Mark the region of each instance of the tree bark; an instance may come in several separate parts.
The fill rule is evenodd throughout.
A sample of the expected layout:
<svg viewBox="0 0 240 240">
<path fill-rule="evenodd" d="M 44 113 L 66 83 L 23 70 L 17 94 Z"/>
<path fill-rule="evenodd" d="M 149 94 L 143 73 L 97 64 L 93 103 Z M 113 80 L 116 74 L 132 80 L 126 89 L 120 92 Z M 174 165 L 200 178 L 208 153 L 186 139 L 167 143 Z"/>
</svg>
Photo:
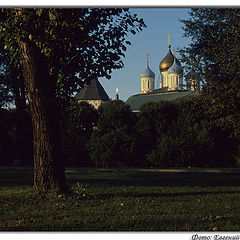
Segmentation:
<svg viewBox="0 0 240 240">
<path fill-rule="evenodd" d="M 55 91 L 56 83 L 50 75 L 47 66 L 44 56 L 40 52 L 30 41 L 20 41 L 19 47 L 23 70 L 24 79 L 28 98 L 30 106 L 33 130 L 34 165 L 34 190 L 44 192 L 51 190 L 65 191 L 66 187 L 64 173 L 63 157 L 60 138 L 58 116 Z"/>
</svg>

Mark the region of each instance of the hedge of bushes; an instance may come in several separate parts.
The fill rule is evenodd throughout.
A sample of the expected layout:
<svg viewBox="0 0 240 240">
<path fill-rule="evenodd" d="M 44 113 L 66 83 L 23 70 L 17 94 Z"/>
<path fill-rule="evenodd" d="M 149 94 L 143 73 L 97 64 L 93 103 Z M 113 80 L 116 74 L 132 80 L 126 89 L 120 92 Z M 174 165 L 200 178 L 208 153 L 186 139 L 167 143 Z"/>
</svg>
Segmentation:
<svg viewBox="0 0 240 240">
<path fill-rule="evenodd" d="M 238 129 L 240 124 L 238 119 L 239 113 L 235 111 L 226 113 L 222 116 L 216 114 L 216 108 L 212 114 L 212 99 L 207 97 L 202 94 L 196 94 L 191 97 L 177 102 L 170 102 L 164 101 L 156 102 L 152 102 L 142 105 L 139 113 L 132 113 L 129 106 L 119 100 L 109 101 L 101 106 L 98 111 L 87 103 L 71 103 L 63 112 L 61 122 L 62 130 L 62 141 L 66 156 L 66 166 L 99 167 L 211 167 L 235 167 L 239 165 L 240 161 L 240 149 Z M 16 141 L 14 113 L 1 111 L 1 122 L 0 148 L 1 160 L 0 164 L 12 164 L 16 156 L 15 150 L 17 142 Z M 31 138 L 29 133 L 25 140 L 26 144 L 23 147 L 26 154 L 25 158 L 31 158 L 32 154 Z M 31 133 L 30 123 L 27 132 Z"/>
<path fill-rule="evenodd" d="M 201 105 L 201 100 L 202 96 L 194 96 L 176 103 L 164 101 L 147 103 L 142 106 L 139 113 L 132 113 L 128 105 L 121 101 L 110 101 L 102 105 L 98 112 L 92 108 L 83 114 L 91 114 L 95 112 L 96 116 L 93 120 L 86 122 L 95 127 L 91 127 L 83 140 L 83 133 L 76 134 L 75 139 L 69 138 L 68 142 L 79 142 L 75 146 L 75 151 L 71 145 L 71 155 L 75 154 L 76 164 L 83 167 L 87 160 L 88 166 L 101 167 L 204 167 L 234 167 L 238 166 L 238 156 L 239 148 L 238 139 L 233 137 L 226 129 L 221 128 L 211 120 L 207 111 Z M 84 119 L 81 114 L 77 116 L 79 123 Z M 82 145 L 84 145 L 85 152 L 80 149 L 83 149 Z M 83 108 L 79 104 L 77 108 Z M 76 132 L 73 127 L 72 131 Z"/>
</svg>

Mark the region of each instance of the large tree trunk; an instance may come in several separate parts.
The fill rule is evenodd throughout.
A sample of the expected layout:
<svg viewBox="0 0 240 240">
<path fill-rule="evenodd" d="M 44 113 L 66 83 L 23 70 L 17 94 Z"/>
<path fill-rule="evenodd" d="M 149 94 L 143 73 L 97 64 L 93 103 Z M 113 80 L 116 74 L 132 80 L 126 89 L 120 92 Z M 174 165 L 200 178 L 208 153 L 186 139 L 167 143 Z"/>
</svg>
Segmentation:
<svg viewBox="0 0 240 240">
<path fill-rule="evenodd" d="M 60 139 L 59 128 L 58 115 L 55 92 L 56 83 L 50 76 L 44 57 L 36 47 L 31 42 L 27 42 L 20 41 L 19 46 L 23 69 L 23 73 L 26 87 L 27 95 L 29 101 L 32 120 L 33 132 L 34 160 L 34 189 L 38 191 L 58 190 L 62 191 L 66 190 L 63 161 L 63 157 Z"/>
</svg>

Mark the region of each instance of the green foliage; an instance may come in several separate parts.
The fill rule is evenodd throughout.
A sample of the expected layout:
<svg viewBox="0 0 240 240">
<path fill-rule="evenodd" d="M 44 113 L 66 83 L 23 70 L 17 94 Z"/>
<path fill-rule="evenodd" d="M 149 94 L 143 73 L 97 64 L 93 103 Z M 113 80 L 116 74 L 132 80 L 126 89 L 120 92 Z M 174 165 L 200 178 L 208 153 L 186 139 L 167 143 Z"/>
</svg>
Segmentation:
<svg viewBox="0 0 240 240">
<path fill-rule="evenodd" d="M 134 133 L 133 127 L 136 121 L 135 116 L 131 111 L 128 105 L 125 105 L 123 101 L 115 100 L 113 101 L 109 101 L 101 106 L 100 110 L 100 116 L 98 121 L 97 128 L 89 142 L 88 148 L 90 152 L 90 156 L 95 166 L 102 166 L 106 167 L 113 166 L 133 166 L 135 163 L 134 156 L 135 152 L 136 140 Z"/>
<path fill-rule="evenodd" d="M 240 65 L 239 51 L 240 47 L 240 32 L 238 31 L 240 26 L 240 10 L 232 8 L 194 8 L 189 12 L 190 18 L 186 20 L 180 20 L 184 24 L 183 29 L 185 31 L 184 36 L 191 37 L 192 41 L 190 45 L 181 51 L 183 62 L 187 63 L 186 65 L 201 77 L 205 83 L 209 84 L 217 82 L 228 82 L 234 79 L 239 79 L 240 77 L 239 71 Z"/>
<path fill-rule="evenodd" d="M 179 136 L 183 139 L 183 143 L 182 148 L 184 154 L 183 157 L 183 162 L 188 165 L 193 166 L 218 167 L 226 167 L 235 166 L 235 162 L 234 157 L 236 144 L 233 138 L 232 139 L 224 129 L 219 127 L 214 121 L 210 115 L 206 104 L 207 100 L 206 96 L 202 93 L 201 93 L 181 102 L 179 108 L 181 110 L 179 116 Z"/>
<path fill-rule="evenodd" d="M 64 124 L 68 127 L 69 134 L 71 134 L 71 138 L 75 138 L 75 136 L 82 136 L 88 138 L 92 133 L 94 126 L 95 128 L 97 123 L 98 117 L 98 112 L 93 106 L 86 102 L 81 102 L 79 103 L 75 102 L 71 102 L 67 110 L 67 119 Z"/>
<path fill-rule="evenodd" d="M 5 106 L 5 107 L 11 104 L 13 101 L 14 100 L 13 93 L 14 80 L 16 80 L 17 79 L 13 79 L 12 70 L 10 64 L 9 65 L 10 60 L 6 50 L 0 50 L 0 107 Z M 0 43 L 0 49 L 2 46 L 1 45 Z"/>
<path fill-rule="evenodd" d="M 240 21 L 240 10 L 231 8 L 224 9 L 216 8 L 195 8 L 190 11 L 190 19 L 180 21 L 184 24 L 185 37 L 191 37 L 192 41 L 189 46 L 181 50 L 182 60 L 186 65 L 188 72 L 186 75 L 193 74 L 197 81 L 201 81 L 203 91 L 185 100 L 178 104 L 178 114 L 172 126 L 173 131 L 166 134 L 161 133 L 151 127 L 150 122 L 154 122 L 151 118 L 164 123 L 164 121 L 155 116 L 149 117 L 149 123 L 142 124 L 153 130 L 148 134 L 153 143 L 148 145 L 155 145 L 154 148 L 148 147 L 147 160 L 152 166 L 178 166 L 178 164 L 185 166 L 201 166 L 208 167 L 221 166 L 223 167 L 236 166 L 239 158 L 239 128 L 240 130 L 239 122 L 240 110 L 239 112 L 240 97 L 239 68 L 240 64 L 239 51 L 240 34 L 238 30 Z"/>
<path fill-rule="evenodd" d="M 93 134 L 88 147 L 91 158 L 95 165 L 107 167 L 112 166 L 178 167 L 235 167 L 239 158 L 238 141 L 234 134 L 238 130 L 237 126 L 238 122 L 234 114 L 235 108 L 226 108 L 227 116 L 221 116 L 219 107 L 217 102 L 214 108 L 212 103 L 214 95 L 206 94 L 205 91 L 196 94 L 177 103 L 173 103 L 164 101 L 148 103 L 142 106 L 141 111 L 138 115 L 136 122 L 133 117 L 129 118 L 129 111 L 124 104 L 118 101 L 114 101 L 103 105 L 97 127 L 99 129 Z M 235 124 L 231 125 L 224 118 L 230 119 Z"/>
<path fill-rule="evenodd" d="M 138 136 L 138 151 L 137 155 L 139 159 L 141 159 L 142 165 L 145 160 L 146 154 L 155 148 L 157 143 L 157 139 L 161 137 L 162 134 L 171 134 L 175 131 L 174 126 L 178 113 L 177 105 L 173 103 L 165 101 L 161 101 L 159 102 L 151 102 L 143 105 L 140 109 L 140 113 L 138 117 L 138 121 L 136 125 L 136 129 Z M 147 164 L 149 163 L 144 163 Z"/>
<path fill-rule="evenodd" d="M 207 118 L 206 114 L 203 110 L 202 103 L 202 99 L 197 95 L 193 95 L 192 97 L 184 100 L 179 103 L 179 108 L 178 131 L 178 136 L 181 140 L 181 147 L 182 151 L 181 158 L 181 162 L 183 162 L 185 166 L 193 166 L 210 167 L 209 163 L 212 159 L 208 156 L 210 151 L 214 148 L 214 142 L 210 135 L 210 128 L 209 121 Z"/>
<path fill-rule="evenodd" d="M 103 133 L 109 132 L 109 131 L 120 128 L 121 127 L 126 127 L 126 131 L 131 131 L 131 127 L 135 124 L 136 119 L 134 113 L 131 112 L 130 107 L 120 100 L 113 100 L 105 103 L 101 105 L 100 109 L 99 107 L 100 117 L 97 126 L 98 132 Z"/>
<path fill-rule="evenodd" d="M 232 80 L 231 82 L 222 84 L 216 84 L 205 89 L 201 98 L 204 99 L 203 106 L 212 124 L 213 124 L 225 131 L 229 137 L 238 141 L 240 140 L 240 135 L 239 128 L 240 130 L 239 122 L 240 112 L 239 108 L 240 100 L 240 84 L 239 80 Z"/>
<path fill-rule="evenodd" d="M 63 143 L 67 160 L 68 158 L 67 164 L 71 164 L 83 166 L 90 166 L 89 158 L 89 154 L 86 145 L 92 134 L 94 129 L 96 126 L 98 118 L 98 113 L 96 109 L 91 105 L 86 102 L 76 103 L 78 102 L 71 102 L 64 112 L 62 112 L 62 116 L 61 125 L 63 130 L 62 133 Z"/>
<path fill-rule="evenodd" d="M 181 163 L 182 157 L 182 145 L 181 138 L 178 137 L 165 134 L 162 134 L 159 138 L 156 148 L 155 148 L 148 153 L 146 155 L 146 160 L 147 164 L 151 167 L 180 167 L 185 166 L 183 165 L 185 164 Z"/>
<path fill-rule="evenodd" d="M 60 80 L 58 84 L 58 95 L 62 97 L 68 96 L 78 89 L 79 84 L 81 86 L 83 81 L 85 81 L 93 76 L 110 78 L 113 69 L 118 69 L 123 67 L 122 58 L 130 42 L 127 40 L 128 34 L 137 31 L 141 31 L 143 27 L 146 27 L 142 19 L 137 17 L 137 15 L 132 15 L 127 9 L 115 8 L 87 8 L 63 9 L 45 8 L 41 9 L 37 8 L 6 8 L 1 9 L 0 20 L 0 39 L 5 42 L 4 49 L 8 50 L 12 59 L 15 64 L 19 65 L 20 61 L 18 47 L 20 41 L 33 43 L 46 58 L 49 68 L 49 73 L 56 82 Z"/>
<path fill-rule="evenodd" d="M 218 124 L 219 116 L 216 122 L 209 112 L 206 95 L 198 93 L 186 99 L 182 99 L 179 103 L 156 103 L 154 104 L 156 111 L 152 111 L 150 116 L 147 112 L 142 112 L 139 119 L 138 127 L 141 131 L 141 136 L 138 149 L 141 149 L 141 155 L 146 156 L 145 165 L 153 167 L 185 167 L 189 166 L 194 167 L 232 167 L 236 166 L 237 150 L 237 144 L 233 137 L 228 133 L 233 133 L 234 128 L 228 131 Z M 159 111 L 159 104 L 163 105 L 166 111 Z M 151 104 L 144 106 L 149 108 L 149 112 L 153 109 Z"/>
<path fill-rule="evenodd" d="M 92 137 L 89 142 L 88 148 L 90 152 L 90 156 L 92 161 L 96 167 L 125 167 L 134 165 L 135 141 L 135 137 L 126 132 L 126 127 L 120 127 L 122 128 L 117 128 L 108 132 L 104 134 L 95 133 Z"/>
<path fill-rule="evenodd" d="M 87 193 L 88 191 L 87 187 L 89 186 L 82 184 L 81 185 L 78 181 L 77 183 L 73 185 L 71 189 L 73 192 L 75 194 L 79 197 L 85 197 L 90 193 Z"/>
<path fill-rule="evenodd" d="M 178 113 L 177 106 L 177 105 L 171 102 L 165 101 L 160 101 L 158 102 L 150 102 L 145 104 L 141 106 L 140 111 L 138 126 L 140 133 L 147 137 L 151 137 L 157 134 L 166 133 L 170 133 L 174 130 L 171 127 L 173 122 L 176 118 Z"/>
</svg>

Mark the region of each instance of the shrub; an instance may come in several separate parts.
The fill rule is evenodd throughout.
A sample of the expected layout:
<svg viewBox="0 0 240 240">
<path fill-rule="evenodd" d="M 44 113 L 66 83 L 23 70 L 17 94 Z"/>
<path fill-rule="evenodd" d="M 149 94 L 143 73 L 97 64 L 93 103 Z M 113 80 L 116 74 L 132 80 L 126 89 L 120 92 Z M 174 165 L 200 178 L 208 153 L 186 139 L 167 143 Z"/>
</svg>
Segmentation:
<svg viewBox="0 0 240 240">
<path fill-rule="evenodd" d="M 201 104 L 204 102 L 201 95 L 196 95 L 194 96 L 183 100 L 178 103 L 178 112 L 172 122 L 165 120 L 161 122 L 169 122 L 168 131 L 163 131 L 156 136 L 156 146 L 149 151 L 146 155 L 146 165 L 154 167 L 185 167 L 189 166 L 194 167 L 232 167 L 236 166 L 236 162 L 234 155 L 237 150 L 236 145 L 233 138 L 229 138 L 227 132 L 218 126 L 213 122 L 211 122 L 205 105 Z M 163 115 L 164 118 L 168 118 L 166 116 Z"/>
<path fill-rule="evenodd" d="M 137 139 L 138 139 L 137 146 L 138 151 L 136 157 L 139 161 L 141 165 L 149 166 L 149 162 L 146 160 L 146 156 L 156 148 L 158 142 L 156 141 L 164 134 L 171 134 L 175 131 L 175 127 L 176 121 L 178 114 L 178 109 L 176 104 L 170 102 L 164 101 L 160 101 L 158 102 L 150 102 L 145 104 L 141 106 L 140 110 L 140 114 L 138 116 L 138 121 L 136 125 Z"/>
<path fill-rule="evenodd" d="M 203 95 L 199 94 L 185 100 L 180 103 L 179 108 L 179 118 L 178 122 L 179 126 L 179 135 L 183 140 L 183 144 L 182 148 L 183 150 L 182 161 L 187 165 L 198 167 L 231 167 L 235 166 L 235 161 L 233 155 L 235 151 L 235 144 L 233 139 L 229 138 L 226 131 L 214 123 L 209 115 L 206 105 L 204 104 L 206 100 Z"/>
<path fill-rule="evenodd" d="M 100 114 L 99 119 L 97 125 L 97 130 L 93 134 L 89 142 L 88 147 L 90 153 L 90 157 L 95 166 L 108 167 L 133 166 L 136 162 L 134 156 L 136 145 L 136 139 L 134 130 L 134 126 L 136 122 L 136 117 L 131 111 L 128 105 L 123 102 L 118 100 L 110 101 L 102 105 L 100 109 Z"/>
<path fill-rule="evenodd" d="M 98 120 L 97 127 L 99 133 L 103 133 L 113 131 L 111 130 L 120 128 L 124 126 L 125 127 L 127 132 L 131 132 L 136 122 L 136 118 L 135 114 L 131 112 L 129 105 L 126 105 L 123 101 L 117 100 L 113 100 L 105 103 L 99 108 L 100 116 Z"/>
<path fill-rule="evenodd" d="M 182 149 L 181 148 L 182 144 L 181 139 L 174 136 L 166 135 L 168 134 L 163 134 L 158 142 L 158 143 L 155 149 L 154 149 L 146 155 L 146 163 L 147 163 L 149 167 L 179 167 L 184 165 L 181 162 Z"/>
<path fill-rule="evenodd" d="M 123 128 L 114 129 L 104 134 L 94 133 L 88 144 L 88 148 L 90 152 L 90 157 L 92 161 L 96 167 L 125 167 L 134 165 L 135 141 L 136 141 L 134 136 L 126 133 L 126 128 L 122 127 Z"/>
<path fill-rule="evenodd" d="M 67 165 L 89 166 L 91 165 L 88 150 L 86 145 L 90 138 L 96 126 L 98 117 L 98 111 L 91 105 L 86 102 L 76 103 L 78 102 L 72 102 L 68 107 L 63 114 L 63 116 L 61 124 L 63 129 L 62 134 L 63 143 L 67 160 Z"/>
</svg>

